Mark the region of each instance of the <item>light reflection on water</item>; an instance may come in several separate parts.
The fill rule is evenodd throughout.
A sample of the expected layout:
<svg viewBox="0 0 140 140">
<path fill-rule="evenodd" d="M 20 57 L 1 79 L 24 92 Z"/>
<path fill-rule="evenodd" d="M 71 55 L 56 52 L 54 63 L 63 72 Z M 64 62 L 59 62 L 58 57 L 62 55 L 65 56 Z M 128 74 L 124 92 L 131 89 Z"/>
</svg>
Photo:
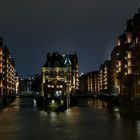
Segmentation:
<svg viewBox="0 0 140 140">
<path fill-rule="evenodd" d="M 113 110 L 114 114 L 117 119 L 120 119 L 121 118 L 120 113 L 120 109 L 118 107 L 114 107 Z"/>
<path fill-rule="evenodd" d="M 82 100 L 78 102 L 78 106 L 70 108 L 64 112 L 56 113 L 58 112 L 50 112 L 48 113 L 43 110 L 37 109 L 34 105 L 34 100 L 21 99 L 17 99 L 14 103 L 12 103 L 10 107 L 6 108 L 2 111 L 0 111 L 0 140 L 23 140 L 27 139 L 28 140 L 32 139 L 37 140 L 66 140 L 109 140 L 107 139 L 116 140 L 140 140 L 140 121 L 132 119 L 124 118 L 120 115 L 120 111 L 118 107 L 113 107 L 115 106 L 108 107 L 108 104 L 99 100 L 87 99 L 89 100 Z"/>
<path fill-rule="evenodd" d="M 115 107 L 113 109 L 114 112 L 119 112 L 121 110 L 119 108 Z"/>
<path fill-rule="evenodd" d="M 137 126 L 136 127 L 137 130 L 136 131 L 138 136 L 140 137 L 140 121 L 136 121 Z"/>
<path fill-rule="evenodd" d="M 45 117 L 49 114 L 45 111 L 41 110 L 42 111 L 39 111 L 41 117 Z"/>
<path fill-rule="evenodd" d="M 99 109 L 106 108 L 108 106 L 107 103 L 108 102 L 104 102 L 100 100 L 95 100 L 91 98 L 87 99 L 89 100 L 82 99 L 79 101 L 78 102 L 78 106 L 86 106 Z"/>
</svg>

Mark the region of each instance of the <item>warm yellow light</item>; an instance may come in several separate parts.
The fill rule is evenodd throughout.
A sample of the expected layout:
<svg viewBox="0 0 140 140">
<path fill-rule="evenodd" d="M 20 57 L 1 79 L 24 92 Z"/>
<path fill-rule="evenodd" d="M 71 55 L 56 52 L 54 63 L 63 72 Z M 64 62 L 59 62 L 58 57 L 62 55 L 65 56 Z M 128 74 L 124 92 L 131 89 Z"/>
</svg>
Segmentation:
<svg viewBox="0 0 140 140">
<path fill-rule="evenodd" d="M 48 85 L 48 88 L 52 87 L 50 86 L 52 85 Z"/>
<path fill-rule="evenodd" d="M 2 87 L 2 81 L 0 81 L 0 87 Z"/>
<path fill-rule="evenodd" d="M 132 74 L 132 68 L 130 66 L 128 69 L 128 74 Z"/>
<path fill-rule="evenodd" d="M 132 34 L 133 33 L 129 32 L 127 34 L 127 43 L 131 43 L 132 41 Z"/>
<path fill-rule="evenodd" d="M 128 67 L 132 66 L 132 61 L 130 60 L 128 60 Z"/>
<path fill-rule="evenodd" d="M 120 39 L 118 39 L 117 42 L 117 46 L 120 46 L 121 44 Z"/>
<path fill-rule="evenodd" d="M 127 54 L 128 59 L 132 58 L 132 52 L 129 51 Z"/>
<path fill-rule="evenodd" d="M 0 55 L 2 55 L 2 48 L 0 48 Z"/>
<path fill-rule="evenodd" d="M 52 100 L 53 105 L 55 102 L 55 100 Z"/>
<path fill-rule="evenodd" d="M 64 100 L 61 100 L 61 105 L 64 105 Z"/>
<path fill-rule="evenodd" d="M 119 66 L 118 71 L 121 72 L 121 67 L 120 68 Z"/>
<path fill-rule="evenodd" d="M 120 62 L 119 60 L 118 65 L 121 66 L 121 61 Z"/>
</svg>

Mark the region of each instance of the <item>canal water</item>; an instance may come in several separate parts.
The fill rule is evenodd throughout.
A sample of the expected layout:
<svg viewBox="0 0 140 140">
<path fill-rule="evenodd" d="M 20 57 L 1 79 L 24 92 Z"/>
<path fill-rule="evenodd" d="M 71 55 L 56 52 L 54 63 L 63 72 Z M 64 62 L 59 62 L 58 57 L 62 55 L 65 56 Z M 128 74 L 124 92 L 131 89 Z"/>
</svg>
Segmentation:
<svg viewBox="0 0 140 140">
<path fill-rule="evenodd" d="M 140 121 L 136 120 L 132 118 L 122 117 L 117 107 L 108 107 L 107 103 L 92 99 L 82 100 L 79 101 L 77 107 L 73 107 L 69 109 L 64 112 L 58 113 L 52 112 L 48 113 L 42 110 L 37 109 L 35 101 L 33 99 L 17 98 L 10 106 L 0 111 L 0 140 L 140 140 Z"/>
</svg>

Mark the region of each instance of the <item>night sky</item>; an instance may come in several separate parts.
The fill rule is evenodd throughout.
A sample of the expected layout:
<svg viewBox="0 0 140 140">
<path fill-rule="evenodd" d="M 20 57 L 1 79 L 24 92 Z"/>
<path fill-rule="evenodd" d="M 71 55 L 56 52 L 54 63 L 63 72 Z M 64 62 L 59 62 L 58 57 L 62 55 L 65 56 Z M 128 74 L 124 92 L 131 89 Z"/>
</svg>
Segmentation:
<svg viewBox="0 0 140 140">
<path fill-rule="evenodd" d="M 96 70 L 98 70 L 101 63 L 103 63 L 105 59 L 109 59 L 111 52 L 115 45 L 117 37 L 122 34 L 126 27 L 126 21 L 134 15 L 138 10 L 138 6 L 140 1 L 136 0 L 70 0 L 6 0 L 1 0 L 0 5 L 0 36 L 4 38 L 4 40 L 12 55 L 15 60 L 16 69 L 20 76 L 24 77 L 31 74 L 40 73 L 41 67 L 46 61 L 46 53 L 57 51 L 61 53 L 66 53 L 70 54 L 76 51 L 79 58 L 79 71 L 84 73 Z"/>
</svg>

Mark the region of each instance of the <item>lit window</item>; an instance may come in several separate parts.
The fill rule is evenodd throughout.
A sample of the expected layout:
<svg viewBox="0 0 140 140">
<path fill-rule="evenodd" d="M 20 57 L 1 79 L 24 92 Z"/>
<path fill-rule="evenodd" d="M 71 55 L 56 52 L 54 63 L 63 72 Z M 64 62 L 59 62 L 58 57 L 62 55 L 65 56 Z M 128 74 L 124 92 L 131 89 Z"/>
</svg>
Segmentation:
<svg viewBox="0 0 140 140">
<path fill-rule="evenodd" d="M 130 66 L 128 69 L 128 74 L 132 74 L 132 68 Z"/>
<path fill-rule="evenodd" d="M 121 72 L 121 67 L 118 68 L 119 72 Z"/>
<path fill-rule="evenodd" d="M 132 58 L 132 52 L 129 51 L 127 54 L 128 59 Z"/>
<path fill-rule="evenodd" d="M 55 102 L 55 100 L 52 100 L 53 105 Z"/>
<path fill-rule="evenodd" d="M 136 39 L 136 44 L 138 44 L 138 36 Z"/>
<path fill-rule="evenodd" d="M 121 54 L 118 53 L 115 55 L 119 56 Z"/>
<path fill-rule="evenodd" d="M 105 67 L 105 70 L 107 70 L 107 67 Z"/>
<path fill-rule="evenodd" d="M 0 87 L 2 87 L 2 82 L 0 82 Z"/>
<path fill-rule="evenodd" d="M 133 65 L 132 64 L 131 60 L 128 60 L 128 65 L 129 67 Z"/>
<path fill-rule="evenodd" d="M 121 61 L 118 61 L 118 65 L 120 68 L 121 64 Z"/>
<path fill-rule="evenodd" d="M 61 101 L 61 105 L 64 105 L 64 101 L 62 99 Z"/>
<path fill-rule="evenodd" d="M 0 49 L 0 55 L 2 55 L 2 49 Z"/>
<path fill-rule="evenodd" d="M 117 46 L 120 46 L 121 44 L 120 39 L 118 39 L 117 42 Z"/>
<path fill-rule="evenodd" d="M 132 41 L 132 34 L 133 33 L 129 32 L 127 34 L 127 43 L 131 43 Z"/>
<path fill-rule="evenodd" d="M 52 85 L 48 85 L 48 88 L 52 87 L 50 86 Z"/>
</svg>

